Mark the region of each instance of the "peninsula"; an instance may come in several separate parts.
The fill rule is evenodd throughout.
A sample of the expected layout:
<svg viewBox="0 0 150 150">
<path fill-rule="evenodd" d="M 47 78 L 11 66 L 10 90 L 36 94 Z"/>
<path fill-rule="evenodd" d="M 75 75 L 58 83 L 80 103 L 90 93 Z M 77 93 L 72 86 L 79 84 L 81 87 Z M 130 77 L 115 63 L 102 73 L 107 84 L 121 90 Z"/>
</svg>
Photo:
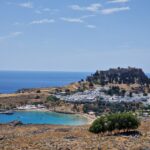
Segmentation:
<svg viewBox="0 0 150 150">
<path fill-rule="evenodd" d="M 110 69 L 106 71 L 98 71 L 85 79 L 81 79 L 81 80 L 63 87 L 44 88 L 34 89 L 22 89 L 13 94 L 0 94 L 0 110 L 3 111 L 37 110 L 44 111 L 51 111 L 61 113 L 77 114 L 88 118 L 91 124 L 97 117 L 114 113 L 133 112 L 141 121 L 141 125 L 136 131 L 128 135 L 124 134 L 112 135 L 106 135 L 100 136 L 89 132 L 89 125 L 73 126 L 49 125 L 21 125 L 9 123 L 0 125 L 0 149 L 46 149 L 61 149 L 68 150 L 79 149 L 83 150 L 92 149 L 124 149 L 122 148 L 139 150 L 142 148 L 149 149 L 150 135 L 150 117 L 150 80 L 141 69 L 135 68 L 121 68 L 119 67 L 114 69 Z"/>
</svg>

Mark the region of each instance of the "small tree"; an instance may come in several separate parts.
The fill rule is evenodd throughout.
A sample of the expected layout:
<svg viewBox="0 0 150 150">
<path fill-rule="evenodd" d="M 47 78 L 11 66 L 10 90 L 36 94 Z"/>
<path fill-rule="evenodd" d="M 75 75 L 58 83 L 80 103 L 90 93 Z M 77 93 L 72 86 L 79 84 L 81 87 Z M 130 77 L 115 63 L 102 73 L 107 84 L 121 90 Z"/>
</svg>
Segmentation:
<svg viewBox="0 0 150 150">
<path fill-rule="evenodd" d="M 97 133 L 103 133 L 107 131 L 107 128 L 105 123 L 107 122 L 105 120 L 107 119 L 105 117 L 101 117 L 97 119 L 93 122 L 93 123 L 91 127 L 89 129 L 90 132 Z"/>
<path fill-rule="evenodd" d="M 46 103 L 50 103 L 50 104 L 54 109 L 55 111 L 55 108 L 58 104 L 59 103 L 59 99 L 55 96 L 51 95 L 52 96 L 48 96 L 46 100 Z"/>
<path fill-rule="evenodd" d="M 48 96 L 46 100 L 46 102 L 56 102 L 60 100 L 55 96 L 51 95 L 52 96 Z"/>
<path fill-rule="evenodd" d="M 86 113 L 88 113 L 89 109 L 89 105 L 88 104 L 84 104 L 83 108 L 83 112 Z"/>
<path fill-rule="evenodd" d="M 148 96 L 148 94 L 144 92 L 143 95 L 144 96 Z"/>
<path fill-rule="evenodd" d="M 133 129 L 137 129 L 140 124 L 140 122 L 137 118 L 136 116 L 135 116 L 131 113 L 114 113 L 116 114 L 111 114 L 104 117 L 101 117 L 95 120 L 92 125 L 89 129 L 90 132 L 97 133 L 102 133 L 107 132 L 105 131 L 111 132 L 115 130 L 120 130 L 118 131 L 125 130 L 123 131 L 127 130 L 128 131 Z"/>
<path fill-rule="evenodd" d="M 38 93 L 41 93 L 41 91 L 39 90 L 35 91 Z"/>
<path fill-rule="evenodd" d="M 131 91 L 129 94 L 129 97 L 133 97 L 133 93 Z"/>
</svg>

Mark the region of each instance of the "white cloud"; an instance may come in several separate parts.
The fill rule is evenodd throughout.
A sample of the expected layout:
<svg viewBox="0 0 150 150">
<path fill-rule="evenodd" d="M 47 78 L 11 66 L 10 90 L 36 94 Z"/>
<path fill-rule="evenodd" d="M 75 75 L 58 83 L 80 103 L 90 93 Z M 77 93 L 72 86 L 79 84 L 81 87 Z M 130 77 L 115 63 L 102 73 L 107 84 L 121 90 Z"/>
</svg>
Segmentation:
<svg viewBox="0 0 150 150">
<path fill-rule="evenodd" d="M 54 23 L 56 21 L 53 19 L 42 19 L 40 20 L 34 20 L 29 24 L 43 24 Z"/>
<path fill-rule="evenodd" d="M 27 3 L 23 3 L 17 4 L 21 7 L 28 8 L 33 8 L 33 4 L 30 2 L 25 2 Z"/>
<path fill-rule="evenodd" d="M 22 34 L 22 32 L 14 32 L 10 34 L 13 36 L 11 37 L 15 37 L 18 36 Z"/>
<path fill-rule="evenodd" d="M 84 19 L 92 17 L 95 17 L 97 15 L 86 15 L 82 16 L 79 18 Z"/>
<path fill-rule="evenodd" d="M 17 37 L 21 35 L 23 33 L 21 32 L 13 32 L 9 34 L 4 36 L 0 36 L 0 40 L 4 40 Z"/>
<path fill-rule="evenodd" d="M 49 8 L 44 8 L 43 11 L 48 12 L 52 10 Z"/>
<path fill-rule="evenodd" d="M 112 8 L 104 9 L 102 10 L 102 14 L 107 14 L 105 15 L 111 14 L 122 11 L 126 11 L 130 10 L 130 7 L 115 7 L 117 8 Z"/>
<path fill-rule="evenodd" d="M 71 5 L 70 8 L 74 10 L 83 11 L 97 12 L 100 11 L 100 10 L 102 6 L 100 3 L 94 3 L 88 6 L 84 7 L 77 5 Z"/>
<path fill-rule="evenodd" d="M 50 14 L 54 14 L 60 11 L 58 10 L 60 9 L 53 9 L 47 8 L 43 8 L 42 11 L 45 12 L 49 12 Z"/>
<path fill-rule="evenodd" d="M 36 14 L 40 14 L 47 13 L 54 14 L 58 12 L 60 10 L 58 9 L 54 9 L 46 8 L 42 8 L 44 9 L 36 10 L 35 12 Z"/>
<path fill-rule="evenodd" d="M 15 22 L 12 24 L 16 26 L 21 24 L 18 22 Z"/>
<path fill-rule="evenodd" d="M 71 18 L 64 17 L 60 18 L 61 20 L 72 23 L 84 23 L 85 21 L 83 20 L 91 17 L 94 17 L 96 15 L 86 15 L 76 18 L 71 17 Z"/>
<path fill-rule="evenodd" d="M 72 23 L 83 23 L 85 21 L 80 18 L 68 18 L 62 17 L 61 20 Z"/>
<path fill-rule="evenodd" d="M 25 24 L 22 22 L 14 22 L 12 25 L 16 26 L 23 25 Z"/>
<path fill-rule="evenodd" d="M 35 13 L 38 14 L 42 14 L 42 11 L 38 10 L 36 10 Z"/>
<path fill-rule="evenodd" d="M 89 25 L 86 26 L 87 28 L 94 29 L 97 27 L 94 25 L 89 24 Z"/>
<path fill-rule="evenodd" d="M 129 2 L 129 0 L 109 0 L 108 3 L 125 3 Z"/>
</svg>

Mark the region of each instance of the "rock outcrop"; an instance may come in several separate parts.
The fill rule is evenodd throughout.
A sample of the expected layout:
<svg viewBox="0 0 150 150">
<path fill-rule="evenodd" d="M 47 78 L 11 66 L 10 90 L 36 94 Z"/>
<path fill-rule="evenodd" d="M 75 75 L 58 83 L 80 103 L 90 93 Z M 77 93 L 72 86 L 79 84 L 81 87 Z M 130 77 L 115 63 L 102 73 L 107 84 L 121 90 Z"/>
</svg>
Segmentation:
<svg viewBox="0 0 150 150">
<path fill-rule="evenodd" d="M 98 84 L 105 85 L 109 83 L 112 84 L 133 84 L 148 85 L 150 84 L 150 80 L 145 74 L 142 69 L 127 67 L 129 68 L 119 68 L 119 67 L 115 69 L 111 69 L 104 71 L 96 71 L 96 73 L 95 73 L 90 76 L 88 76 L 86 80 L 93 83 Z"/>
<path fill-rule="evenodd" d="M 20 126 L 24 124 L 20 121 L 15 120 L 11 122 L 8 124 L 14 127 L 17 126 Z"/>
</svg>

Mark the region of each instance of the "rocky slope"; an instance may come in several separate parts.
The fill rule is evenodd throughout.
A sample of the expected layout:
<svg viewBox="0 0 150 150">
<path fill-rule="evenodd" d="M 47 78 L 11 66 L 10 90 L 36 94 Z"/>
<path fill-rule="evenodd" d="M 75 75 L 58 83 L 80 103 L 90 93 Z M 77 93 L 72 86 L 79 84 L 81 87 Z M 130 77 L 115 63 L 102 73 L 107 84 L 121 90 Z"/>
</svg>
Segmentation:
<svg viewBox="0 0 150 150">
<path fill-rule="evenodd" d="M 100 85 L 111 84 L 133 84 L 148 85 L 150 84 L 150 80 L 145 74 L 142 69 L 134 68 L 128 67 L 130 68 L 119 68 L 119 67 L 115 69 L 111 69 L 104 71 L 97 71 L 92 75 L 87 77 L 87 81 L 92 82 L 96 84 L 102 84 Z"/>
</svg>

